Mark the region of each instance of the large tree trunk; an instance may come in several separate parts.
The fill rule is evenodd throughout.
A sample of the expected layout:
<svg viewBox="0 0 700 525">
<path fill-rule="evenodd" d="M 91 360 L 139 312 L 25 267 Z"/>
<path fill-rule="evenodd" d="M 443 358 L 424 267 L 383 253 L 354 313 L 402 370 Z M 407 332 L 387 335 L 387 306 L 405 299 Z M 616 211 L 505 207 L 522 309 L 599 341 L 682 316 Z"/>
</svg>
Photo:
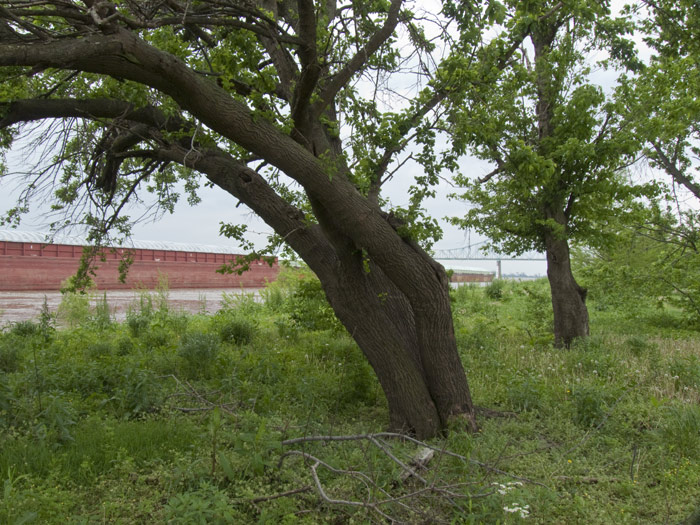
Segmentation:
<svg viewBox="0 0 700 525">
<path fill-rule="evenodd" d="M 372 366 L 388 400 L 391 426 L 394 430 L 412 433 L 423 438 L 435 435 L 454 419 L 463 419 L 469 429 L 476 430 L 474 411 L 463 367 L 459 359 L 454 338 L 450 311 L 434 309 L 431 317 L 443 327 L 440 339 L 431 341 L 432 345 L 426 352 L 421 352 L 421 345 L 425 345 L 420 336 L 421 327 L 417 323 L 418 317 L 405 297 L 375 264 L 367 274 L 359 255 L 354 259 L 343 259 L 330 276 L 326 268 L 319 269 L 318 274 L 328 298 L 338 317 L 358 344 Z M 433 355 L 452 355 L 453 359 L 438 361 Z"/>
<path fill-rule="evenodd" d="M 451 420 L 462 419 L 470 430 L 477 430 L 474 410 L 464 369 L 458 355 L 452 321 L 447 277 L 442 266 L 433 262 L 415 245 L 404 254 L 413 261 L 414 274 L 411 283 L 402 282 L 363 254 L 352 241 L 328 223 L 322 210 L 316 211 L 324 225 L 309 225 L 301 213 L 278 196 L 257 173 L 224 156 L 214 154 L 193 159 L 194 167 L 207 175 L 210 181 L 250 205 L 252 209 L 282 236 L 318 276 L 328 299 L 336 314 L 365 355 L 376 373 L 388 401 L 391 428 L 425 438 L 436 436 Z M 171 159 L 176 160 L 186 154 L 187 150 L 170 150 Z"/>
<path fill-rule="evenodd" d="M 567 240 L 558 238 L 553 234 L 546 236 L 547 268 L 547 274 L 550 285 L 554 317 L 554 326 L 555 346 L 568 348 L 576 338 L 587 337 L 589 333 L 589 320 L 587 308 L 585 303 L 586 295 L 586 290 L 578 285 L 573 276 L 571 269 L 569 248 Z"/>
</svg>

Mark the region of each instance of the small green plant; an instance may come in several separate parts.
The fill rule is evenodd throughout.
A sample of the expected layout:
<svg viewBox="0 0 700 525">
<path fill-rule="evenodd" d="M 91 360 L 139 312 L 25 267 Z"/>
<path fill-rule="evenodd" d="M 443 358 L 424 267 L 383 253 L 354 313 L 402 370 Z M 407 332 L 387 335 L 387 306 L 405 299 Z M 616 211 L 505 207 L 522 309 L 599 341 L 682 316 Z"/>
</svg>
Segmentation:
<svg viewBox="0 0 700 525">
<path fill-rule="evenodd" d="M 162 399 L 161 391 L 153 375 L 149 372 L 145 370 L 136 368 L 127 368 L 123 373 L 121 379 L 121 383 L 116 392 L 116 397 L 122 414 L 128 417 L 132 417 L 155 411 Z"/>
<path fill-rule="evenodd" d="M 685 457 L 695 458 L 700 450 L 700 407 L 693 405 L 687 405 L 674 405 L 667 408 L 660 431 L 660 435 L 663 444 L 673 452 Z"/>
<path fill-rule="evenodd" d="M 59 443 L 64 443 L 74 440 L 70 429 L 76 424 L 75 417 L 75 411 L 71 404 L 60 396 L 56 395 L 52 395 L 47 398 L 46 408 L 39 414 L 39 422 L 34 430 L 39 438 L 51 438 L 55 440 Z"/>
<path fill-rule="evenodd" d="M 493 300 L 500 300 L 503 298 L 506 285 L 505 281 L 502 279 L 495 279 L 485 287 L 484 290 L 486 297 Z"/>
<path fill-rule="evenodd" d="M 14 372 L 18 369 L 20 360 L 20 353 L 18 347 L 20 343 L 17 338 L 8 336 L 0 337 L 0 372 L 9 373 Z"/>
<path fill-rule="evenodd" d="M 58 318 L 69 327 L 74 328 L 86 323 L 91 318 L 90 295 L 80 292 L 67 291 L 63 293 L 61 301 L 58 308 Z"/>
<path fill-rule="evenodd" d="M 572 394 L 572 398 L 574 410 L 574 422 L 583 427 L 590 427 L 595 426 L 601 423 L 605 415 L 606 404 L 602 392 L 597 388 L 589 386 L 582 386 L 573 390 Z"/>
<path fill-rule="evenodd" d="M 104 329 L 108 327 L 112 324 L 112 316 L 110 307 L 108 303 L 106 291 L 104 292 L 102 298 L 96 299 L 95 304 L 94 313 L 92 321 L 98 329 Z"/>
<path fill-rule="evenodd" d="M 271 285 L 266 293 L 266 297 L 276 297 L 270 301 L 270 307 L 288 315 L 291 320 L 300 330 L 327 330 L 342 331 L 343 327 L 328 302 L 319 280 L 308 268 L 286 268 L 280 275 L 278 282 Z"/>
<path fill-rule="evenodd" d="M 151 295 L 146 292 L 140 293 L 138 302 L 130 305 L 127 309 L 126 322 L 132 336 L 137 337 L 147 330 L 154 315 L 153 301 Z"/>
<path fill-rule="evenodd" d="M 169 499 L 164 508 L 164 516 L 167 524 L 178 525 L 205 524 L 220 525 L 240 523 L 232 507 L 231 502 L 225 492 L 206 482 L 202 482 L 198 489 L 173 496 Z"/>
<path fill-rule="evenodd" d="M 551 294 L 545 280 L 525 284 L 520 288 L 520 292 L 524 297 L 524 308 L 522 309 L 523 321 L 523 328 L 530 338 L 530 344 L 535 345 L 546 345 L 551 343 L 553 339 L 553 315 L 551 299 Z"/>
<path fill-rule="evenodd" d="M 8 426 L 13 422 L 15 409 L 17 401 L 13 391 L 4 375 L 0 375 L 0 427 Z"/>
<path fill-rule="evenodd" d="M 227 315 L 221 315 L 221 320 L 218 328 L 218 332 L 222 342 L 232 343 L 238 346 L 244 345 L 250 343 L 255 333 L 256 327 L 254 322 L 247 318 Z"/>
<path fill-rule="evenodd" d="M 526 378 L 515 382 L 514 384 L 508 387 L 508 398 L 509 402 L 513 408 L 523 411 L 534 410 L 541 408 L 542 404 L 542 387 L 540 383 L 530 378 Z"/>
<path fill-rule="evenodd" d="M 40 325 L 32 321 L 19 321 L 13 324 L 12 323 L 9 333 L 20 338 L 29 338 L 36 335 L 41 335 L 42 331 Z"/>
<path fill-rule="evenodd" d="M 7 468 L 6 476 L 3 481 L 2 496 L 0 507 L 0 522 L 10 525 L 22 525 L 34 523 L 38 516 L 37 512 L 31 511 L 16 510 L 16 507 L 20 507 L 24 491 L 20 489 L 20 485 L 27 479 L 27 475 L 16 475 L 12 468 Z"/>
<path fill-rule="evenodd" d="M 184 371 L 187 376 L 191 378 L 205 377 L 207 376 L 219 350 L 219 338 L 214 334 L 198 331 L 185 334 L 181 340 L 178 349 L 178 355 L 184 360 Z"/>
</svg>

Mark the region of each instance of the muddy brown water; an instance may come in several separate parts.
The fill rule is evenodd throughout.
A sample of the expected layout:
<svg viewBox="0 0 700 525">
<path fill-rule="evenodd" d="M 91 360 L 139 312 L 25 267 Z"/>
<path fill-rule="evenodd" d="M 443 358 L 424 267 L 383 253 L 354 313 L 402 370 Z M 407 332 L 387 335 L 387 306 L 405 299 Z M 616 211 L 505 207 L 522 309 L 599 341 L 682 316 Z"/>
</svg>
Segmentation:
<svg viewBox="0 0 700 525">
<path fill-rule="evenodd" d="M 39 315 L 46 299 L 50 313 L 57 313 L 62 297 L 60 292 L 51 291 L 47 292 L 32 292 L 0 292 L 0 327 L 19 321 L 36 319 Z M 224 300 L 225 296 L 232 297 L 248 294 L 252 296 L 257 300 L 260 296 L 260 289 L 250 288 L 236 288 L 232 289 L 193 289 L 171 290 L 167 291 L 167 300 L 170 308 L 176 311 L 184 311 L 190 313 L 198 313 L 203 312 L 214 313 L 220 309 Z M 118 320 L 123 320 L 130 306 L 138 306 L 142 294 L 147 293 L 151 295 L 155 304 L 157 300 L 157 292 L 152 291 L 148 292 L 138 291 L 113 290 L 109 291 L 98 291 L 90 294 L 90 301 L 93 306 L 99 301 L 103 300 L 105 294 L 113 317 Z"/>
</svg>

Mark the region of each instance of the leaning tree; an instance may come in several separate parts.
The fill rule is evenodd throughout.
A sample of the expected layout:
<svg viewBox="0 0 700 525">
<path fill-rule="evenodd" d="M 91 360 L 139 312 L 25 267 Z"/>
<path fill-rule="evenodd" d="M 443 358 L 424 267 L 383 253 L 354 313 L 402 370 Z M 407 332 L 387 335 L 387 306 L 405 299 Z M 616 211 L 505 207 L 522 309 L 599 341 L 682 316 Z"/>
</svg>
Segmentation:
<svg viewBox="0 0 700 525">
<path fill-rule="evenodd" d="M 9 212 L 12 220 L 23 211 L 31 194 L 51 186 L 55 209 L 66 210 L 71 220 L 89 224 L 95 233 L 128 229 L 127 206 L 150 190 L 165 209 L 173 207 L 173 184 L 183 180 L 195 197 L 198 178 L 227 192 L 262 218 L 316 273 L 334 311 L 372 364 L 388 400 L 391 427 L 433 437 L 450 421 L 462 420 L 475 429 L 474 409 L 453 331 L 446 273 L 419 245 L 422 233 L 433 224 L 421 212 L 421 202 L 437 179 L 434 122 L 447 88 L 429 80 L 437 65 L 429 53 L 435 48 L 415 15 L 399 0 L 337 3 L 332 0 L 272 0 L 24 1 L 0 1 L 0 128 L 3 149 L 32 122 L 53 147 L 27 183 L 19 206 Z M 409 158 L 425 167 L 408 191 L 409 206 L 389 208 L 380 190 Z M 387 95 L 397 106 L 381 105 L 379 94 L 398 73 L 403 87 L 423 82 L 407 99 L 408 89 Z M 223 226 L 229 235 L 243 234 L 241 226 Z M 497 62 L 506 64 L 508 49 Z"/>
</svg>

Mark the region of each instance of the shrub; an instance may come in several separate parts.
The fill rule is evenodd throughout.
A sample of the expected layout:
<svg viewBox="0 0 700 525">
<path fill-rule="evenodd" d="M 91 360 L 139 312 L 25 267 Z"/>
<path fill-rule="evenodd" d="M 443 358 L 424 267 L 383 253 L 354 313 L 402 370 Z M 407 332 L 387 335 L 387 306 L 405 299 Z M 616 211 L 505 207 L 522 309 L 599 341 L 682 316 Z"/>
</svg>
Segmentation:
<svg viewBox="0 0 700 525">
<path fill-rule="evenodd" d="M 296 327 L 306 330 L 329 330 L 342 331 L 343 327 L 327 300 L 318 278 L 309 270 L 305 268 L 290 268 L 286 267 L 280 274 L 276 283 L 271 284 L 264 296 L 266 300 L 266 306 L 272 310 L 287 314 Z"/>
<path fill-rule="evenodd" d="M 129 305 L 126 316 L 126 322 L 130 332 L 135 337 L 137 337 L 149 327 L 151 319 L 153 318 L 154 312 L 152 299 L 147 293 L 140 294 L 138 303 Z"/>
<path fill-rule="evenodd" d="M 145 370 L 133 368 L 128 368 L 123 372 L 121 384 L 117 392 L 117 398 L 119 403 L 119 407 L 124 415 L 129 416 L 134 416 L 154 411 L 157 406 L 161 401 L 160 389 L 153 375 Z"/>
<path fill-rule="evenodd" d="M 41 334 L 42 330 L 40 325 L 31 321 L 20 321 L 13 324 L 10 329 L 9 333 L 18 337 L 23 338 Z"/>
<path fill-rule="evenodd" d="M 219 350 L 219 338 L 214 334 L 203 332 L 190 332 L 181 339 L 178 349 L 178 354 L 184 361 L 184 372 L 189 377 L 194 378 L 206 376 Z"/>
<path fill-rule="evenodd" d="M 175 495 L 170 498 L 164 508 L 166 522 L 170 524 L 212 524 L 219 525 L 239 523 L 240 515 L 238 519 L 232 508 L 232 504 L 225 492 L 207 483 L 203 482 L 198 490 Z"/>
<path fill-rule="evenodd" d="M 225 316 L 218 328 L 218 333 L 222 342 L 232 343 L 238 346 L 244 345 L 250 343 L 255 333 L 256 327 L 254 322 L 246 318 Z"/>
<path fill-rule="evenodd" d="M 495 300 L 499 300 L 503 298 L 505 286 L 505 281 L 501 279 L 496 279 L 486 286 L 484 290 L 486 295 L 490 299 Z"/>
<path fill-rule="evenodd" d="M 62 296 L 61 302 L 58 308 L 58 317 L 70 327 L 73 328 L 85 323 L 91 318 L 90 298 L 87 294 L 78 292 L 66 291 Z"/>
<path fill-rule="evenodd" d="M 15 405 L 17 400 L 16 399 L 13 392 L 4 376 L 0 376 L 0 426 L 9 425 L 13 418 Z"/>
<path fill-rule="evenodd" d="M 19 365 L 20 355 L 16 338 L 7 336 L 0 339 L 0 371 L 3 372 L 8 373 L 17 371 Z"/>
</svg>

